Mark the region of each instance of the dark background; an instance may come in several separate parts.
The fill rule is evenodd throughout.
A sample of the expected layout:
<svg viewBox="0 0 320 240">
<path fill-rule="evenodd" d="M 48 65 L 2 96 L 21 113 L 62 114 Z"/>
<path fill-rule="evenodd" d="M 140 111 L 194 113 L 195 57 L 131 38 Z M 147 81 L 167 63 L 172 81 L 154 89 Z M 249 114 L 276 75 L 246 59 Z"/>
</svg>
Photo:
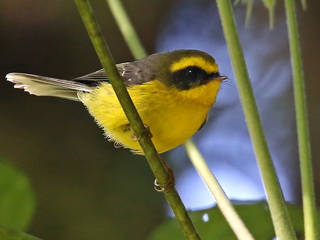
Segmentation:
<svg viewBox="0 0 320 240">
<path fill-rule="evenodd" d="M 153 176 L 144 158 L 139 156 L 134 156 L 127 150 L 114 148 L 112 143 L 108 143 L 102 133 L 81 103 L 59 99 L 33 96 L 13 88 L 12 84 L 3 80 L 8 72 L 23 72 L 69 79 L 100 69 L 100 65 L 73 1 L 15 0 L 1 0 L 0 41 L 1 62 L 0 73 L 0 157 L 12 162 L 25 171 L 31 181 L 37 196 L 37 209 L 29 233 L 48 240 L 55 239 L 144 239 L 164 218 L 166 214 L 163 196 L 153 190 Z M 305 69 L 308 79 L 307 86 L 314 160 L 319 161 L 320 153 L 318 145 L 320 139 L 319 128 L 320 113 L 319 108 L 319 66 L 319 32 L 308 31 L 308 27 L 319 26 L 319 5 L 313 4 L 303 16 L 301 27 L 305 60 Z M 144 45 L 149 53 L 155 52 L 155 42 L 163 20 L 170 8 L 172 1 L 148 1 L 137 0 L 123 2 L 130 16 Z M 134 59 L 125 44 L 107 6 L 104 1 L 92 1 L 96 13 L 116 62 L 130 61 Z M 319 187 L 319 163 L 315 175 Z"/>
<path fill-rule="evenodd" d="M 31 180 L 37 197 L 37 209 L 29 233 L 45 239 L 133 239 L 142 239 L 163 219 L 165 212 L 162 195 L 154 191 L 153 186 L 154 178 L 144 158 L 132 155 L 128 150 L 114 148 L 112 143 L 108 143 L 103 134 L 81 103 L 53 98 L 39 98 L 14 89 L 11 83 L 3 81 L 7 73 L 16 71 L 65 78 L 73 78 L 100 69 L 100 64 L 82 23 L 76 7 L 73 1 L 36 1 L 1 1 L 1 31 L 0 46 L 1 50 L 0 125 L 0 157 L 13 162 L 25 171 Z M 152 1 L 146 5 L 138 1 L 126 1 L 125 5 L 137 28 L 138 33 L 149 52 L 154 52 L 154 43 L 160 22 L 169 4 L 162 1 Z M 110 34 L 105 36 L 116 62 L 130 61 L 134 59 L 125 44 L 107 6 L 104 1 L 91 1 L 104 31 Z"/>
</svg>

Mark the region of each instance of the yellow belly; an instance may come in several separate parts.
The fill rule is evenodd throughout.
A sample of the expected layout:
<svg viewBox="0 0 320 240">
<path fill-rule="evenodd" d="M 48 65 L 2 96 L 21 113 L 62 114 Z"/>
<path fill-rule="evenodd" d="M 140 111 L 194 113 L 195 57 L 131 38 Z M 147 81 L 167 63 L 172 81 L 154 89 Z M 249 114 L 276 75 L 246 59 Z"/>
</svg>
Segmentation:
<svg viewBox="0 0 320 240">
<path fill-rule="evenodd" d="M 188 90 L 179 90 L 173 87 L 168 87 L 160 81 L 151 81 L 141 85 L 136 85 L 128 88 L 129 93 L 143 121 L 150 129 L 153 136 L 152 140 L 158 152 L 161 153 L 169 150 L 181 144 L 193 135 L 200 127 L 205 120 L 210 109 L 215 100 L 218 91 L 220 86 L 220 82 L 214 81 L 202 86 Z M 98 123 L 104 130 L 109 139 L 121 144 L 137 153 L 141 153 L 141 148 L 138 142 L 133 141 L 131 136 L 133 133 L 130 128 L 129 123 L 110 84 L 104 82 L 92 92 L 78 94 L 81 100 Z"/>
</svg>

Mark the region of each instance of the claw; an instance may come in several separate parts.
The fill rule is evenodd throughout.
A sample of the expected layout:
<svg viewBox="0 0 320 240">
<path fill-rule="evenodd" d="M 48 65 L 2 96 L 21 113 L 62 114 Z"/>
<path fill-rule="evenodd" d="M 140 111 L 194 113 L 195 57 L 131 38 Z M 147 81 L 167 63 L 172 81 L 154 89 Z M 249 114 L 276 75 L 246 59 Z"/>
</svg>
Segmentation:
<svg viewBox="0 0 320 240">
<path fill-rule="evenodd" d="M 154 181 L 154 189 L 158 192 L 164 192 L 165 190 L 165 188 L 162 188 L 158 182 L 158 181 L 156 178 Z"/>
<path fill-rule="evenodd" d="M 120 143 L 116 142 L 114 142 L 114 147 L 116 148 L 120 148 L 124 146 Z"/>
<path fill-rule="evenodd" d="M 142 135 L 146 135 L 145 134 L 149 136 L 151 139 L 153 136 L 150 131 L 150 129 L 148 125 L 144 124 L 145 130 L 142 134 Z M 135 133 L 132 133 L 131 136 L 130 136 L 133 141 L 139 141 L 140 139 L 140 137 L 137 137 Z"/>
<path fill-rule="evenodd" d="M 168 174 L 168 178 L 166 182 L 163 187 L 160 185 L 157 179 L 155 179 L 154 184 L 154 189 L 158 192 L 167 192 L 171 191 L 174 187 L 175 183 L 174 175 L 172 170 L 166 162 L 161 158 L 161 160 Z"/>
<path fill-rule="evenodd" d="M 134 134 L 136 133 L 132 133 L 130 137 L 131 137 L 131 140 L 136 142 L 140 140 L 140 138 L 139 138 Z"/>
</svg>

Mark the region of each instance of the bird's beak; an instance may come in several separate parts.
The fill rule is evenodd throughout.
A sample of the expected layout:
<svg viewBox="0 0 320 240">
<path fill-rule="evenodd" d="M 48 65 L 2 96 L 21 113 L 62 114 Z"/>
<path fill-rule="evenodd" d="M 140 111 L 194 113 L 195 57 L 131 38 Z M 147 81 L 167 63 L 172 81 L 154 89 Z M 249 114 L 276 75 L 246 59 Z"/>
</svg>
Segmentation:
<svg viewBox="0 0 320 240">
<path fill-rule="evenodd" d="M 221 82 L 229 78 L 227 76 L 219 75 L 214 77 L 213 76 L 213 80 L 215 80 Z"/>
</svg>

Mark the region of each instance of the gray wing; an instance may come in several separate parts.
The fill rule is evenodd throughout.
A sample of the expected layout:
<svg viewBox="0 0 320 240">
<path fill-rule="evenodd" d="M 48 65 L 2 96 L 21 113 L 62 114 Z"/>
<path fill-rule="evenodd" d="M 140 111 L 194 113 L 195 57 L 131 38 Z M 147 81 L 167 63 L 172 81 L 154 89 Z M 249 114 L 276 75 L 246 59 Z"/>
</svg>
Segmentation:
<svg viewBox="0 0 320 240">
<path fill-rule="evenodd" d="M 120 75 L 122 78 L 125 85 L 126 86 L 131 86 L 139 84 L 142 84 L 153 79 L 151 77 L 150 79 L 149 69 L 143 69 L 138 65 L 141 65 L 137 62 L 126 62 L 128 63 L 124 63 L 118 64 L 116 65 Z M 97 85 L 101 82 L 109 82 L 108 76 L 106 74 L 104 70 L 105 69 L 100 69 L 100 70 L 74 79 L 74 81 L 80 82 L 91 86 Z"/>
<path fill-rule="evenodd" d="M 78 91 L 87 92 L 91 92 L 93 88 L 97 86 L 102 82 L 110 82 L 104 70 L 102 69 L 97 71 L 72 80 L 68 80 L 53 78 L 42 76 L 30 74 L 20 73 L 11 73 L 6 76 L 7 80 L 12 82 L 16 85 L 13 87 L 23 89 L 31 94 L 39 96 L 51 96 L 63 98 L 72 100 L 79 101 L 78 96 Z M 123 79 L 124 83 L 127 87 L 139 84 L 143 84 L 147 80 L 149 81 L 153 79 L 150 74 L 151 70 L 143 64 L 144 68 L 139 68 L 140 62 L 133 62 L 131 63 L 122 63 L 117 65 L 120 74 Z"/>
</svg>

